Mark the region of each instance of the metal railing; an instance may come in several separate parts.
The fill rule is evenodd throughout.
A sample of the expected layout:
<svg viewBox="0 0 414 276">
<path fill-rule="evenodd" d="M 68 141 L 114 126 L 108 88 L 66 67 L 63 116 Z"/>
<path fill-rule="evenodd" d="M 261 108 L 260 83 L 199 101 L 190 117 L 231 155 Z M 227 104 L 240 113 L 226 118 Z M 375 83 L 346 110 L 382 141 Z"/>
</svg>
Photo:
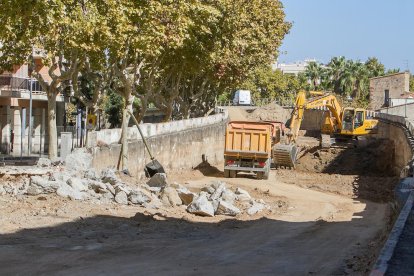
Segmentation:
<svg viewBox="0 0 414 276">
<path fill-rule="evenodd" d="M 294 105 L 295 100 L 293 99 L 287 99 L 281 98 L 275 99 L 267 98 L 264 98 L 260 99 L 252 100 L 252 106 L 265 106 L 271 103 L 274 103 L 279 105 L 283 107 L 293 107 Z M 232 106 L 234 105 L 232 100 L 228 100 L 226 101 L 218 101 L 216 104 L 216 106 Z"/>
<path fill-rule="evenodd" d="M 30 91 L 30 83 L 32 83 L 32 93 L 35 94 L 45 94 L 45 92 L 38 81 L 33 79 L 30 82 L 30 78 L 25 78 L 10 76 L 0 76 L 0 88 L 4 90 L 14 91 L 23 90 Z"/>
</svg>

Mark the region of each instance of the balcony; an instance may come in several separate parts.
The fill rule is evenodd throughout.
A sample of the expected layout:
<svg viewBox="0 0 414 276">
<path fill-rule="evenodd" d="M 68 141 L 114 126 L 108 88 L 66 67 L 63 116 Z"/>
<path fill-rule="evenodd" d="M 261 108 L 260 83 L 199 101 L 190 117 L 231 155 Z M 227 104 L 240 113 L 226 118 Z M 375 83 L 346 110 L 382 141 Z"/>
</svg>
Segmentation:
<svg viewBox="0 0 414 276">
<path fill-rule="evenodd" d="M 32 96 L 33 100 L 47 101 L 47 94 L 43 89 L 38 81 L 33 79 L 32 83 L 29 78 L 25 78 L 9 76 L 4 76 L 0 76 L 0 97 L 10 97 L 24 99 L 30 99 L 30 82 L 32 85 Z M 57 101 L 64 101 L 63 96 L 59 95 L 58 94 Z"/>
</svg>

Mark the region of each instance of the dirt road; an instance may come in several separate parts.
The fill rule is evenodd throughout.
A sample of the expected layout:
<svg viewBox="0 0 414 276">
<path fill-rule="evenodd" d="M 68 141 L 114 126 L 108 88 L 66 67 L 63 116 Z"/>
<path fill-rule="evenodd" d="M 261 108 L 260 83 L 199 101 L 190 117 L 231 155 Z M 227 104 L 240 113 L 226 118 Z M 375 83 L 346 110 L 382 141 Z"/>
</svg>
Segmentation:
<svg viewBox="0 0 414 276">
<path fill-rule="evenodd" d="M 102 205 L 67 200 L 53 196 L 41 196 L 14 198 L 6 196 L 0 197 L 0 275 L 48 274 L 69 275 L 253 275 L 261 274 L 278 275 L 300 275 L 365 274 L 386 230 L 389 213 L 388 204 L 353 199 L 349 196 L 313 190 L 282 182 L 273 170 L 268 181 L 260 181 L 247 177 L 232 179 L 222 179 L 230 185 L 244 188 L 257 198 L 262 198 L 274 209 L 251 217 L 246 215 L 233 219 L 226 217 L 202 218 L 187 213 L 183 208 L 152 210 L 132 206 Z M 199 172 L 186 172 L 171 177 L 193 189 L 198 189 L 212 180 L 220 177 L 204 176 Z"/>
</svg>

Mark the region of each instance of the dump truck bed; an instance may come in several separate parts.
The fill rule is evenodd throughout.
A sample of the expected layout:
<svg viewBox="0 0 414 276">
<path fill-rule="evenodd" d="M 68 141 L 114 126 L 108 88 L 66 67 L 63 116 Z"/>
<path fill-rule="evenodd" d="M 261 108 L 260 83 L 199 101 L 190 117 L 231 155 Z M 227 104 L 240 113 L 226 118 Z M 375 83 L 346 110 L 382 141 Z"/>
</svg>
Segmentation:
<svg viewBox="0 0 414 276">
<path fill-rule="evenodd" d="M 228 155 L 240 157 L 248 157 L 252 158 L 257 157 L 265 158 L 270 157 L 271 149 L 271 125 L 247 123 L 230 123 L 227 129 L 226 134 L 226 138 L 225 155 Z"/>
<path fill-rule="evenodd" d="M 236 171 L 256 172 L 259 178 L 267 178 L 270 168 L 272 145 L 272 134 L 274 131 L 275 125 L 270 123 L 252 122 L 237 121 L 233 122 L 230 122 L 226 130 L 225 151 L 224 149 L 225 165 L 224 170 L 226 176 L 235 177 Z"/>
</svg>

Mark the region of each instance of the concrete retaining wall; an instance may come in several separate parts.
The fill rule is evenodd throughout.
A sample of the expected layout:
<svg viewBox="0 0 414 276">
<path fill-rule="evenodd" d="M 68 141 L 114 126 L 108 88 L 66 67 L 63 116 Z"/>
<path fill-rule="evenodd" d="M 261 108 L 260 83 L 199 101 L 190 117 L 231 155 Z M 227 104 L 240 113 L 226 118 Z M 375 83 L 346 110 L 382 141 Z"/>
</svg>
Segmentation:
<svg viewBox="0 0 414 276">
<path fill-rule="evenodd" d="M 143 124 L 143 131 L 150 148 L 153 154 L 161 163 L 167 171 L 174 169 L 189 168 L 193 168 L 202 163 L 203 157 L 211 164 L 217 165 L 223 163 L 224 138 L 228 115 L 226 113 L 205 117 L 159 124 Z M 92 150 L 94 158 L 93 163 L 95 168 L 100 169 L 112 166 L 117 166 L 121 149 L 121 145 L 116 143 L 120 140 L 121 129 L 102 130 L 96 134 L 98 143 L 100 141 L 109 145 L 98 147 L 93 147 Z M 136 127 L 130 127 L 128 132 L 129 144 L 128 167 L 131 174 L 140 177 L 144 176 L 143 169 L 150 159 L 143 142 Z"/>
</svg>

